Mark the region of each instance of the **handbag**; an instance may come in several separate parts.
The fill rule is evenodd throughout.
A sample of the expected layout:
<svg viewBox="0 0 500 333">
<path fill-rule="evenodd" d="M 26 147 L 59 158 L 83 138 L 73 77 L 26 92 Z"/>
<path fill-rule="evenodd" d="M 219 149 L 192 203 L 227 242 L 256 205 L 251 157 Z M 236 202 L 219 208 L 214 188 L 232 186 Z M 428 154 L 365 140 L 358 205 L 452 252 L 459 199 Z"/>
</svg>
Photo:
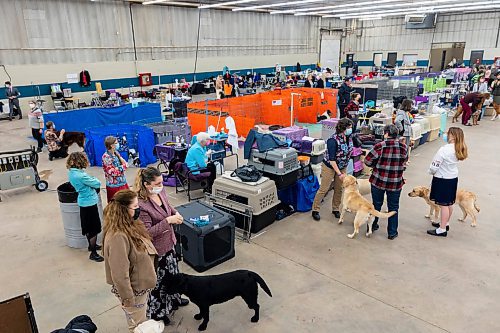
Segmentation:
<svg viewBox="0 0 500 333">
<path fill-rule="evenodd" d="M 244 182 L 256 182 L 262 177 L 262 173 L 253 165 L 247 165 L 238 168 L 233 171 L 231 175 L 232 177 L 236 176 L 242 180 Z"/>
</svg>

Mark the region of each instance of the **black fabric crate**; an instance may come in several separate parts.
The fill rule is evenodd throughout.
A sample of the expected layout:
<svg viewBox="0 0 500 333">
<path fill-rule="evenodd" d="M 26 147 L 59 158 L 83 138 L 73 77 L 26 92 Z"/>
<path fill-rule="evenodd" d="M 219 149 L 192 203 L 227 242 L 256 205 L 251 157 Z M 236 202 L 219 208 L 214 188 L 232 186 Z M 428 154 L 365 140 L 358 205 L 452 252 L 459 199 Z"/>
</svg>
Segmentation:
<svg viewBox="0 0 500 333">
<path fill-rule="evenodd" d="M 275 222 L 276 218 L 277 209 L 278 205 L 274 205 L 276 206 L 272 207 L 258 215 L 253 215 L 252 217 L 250 230 L 252 234 L 258 232 Z M 235 212 L 231 212 L 227 211 L 235 218 L 235 223 L 236 227 L 240 229 L 247 230 L 248 217 L 246 217 L 242 214 Z M 214 205 L 218 208 L 224 211 L 226 211 L 225 207 L 218 205 Z"/>
<path fill-rule="evenodd" d="M 299 171 L 298 169 L 296 170 L 291 172 L 283 175 L 279 175 L 273 174 L 267 172 L 263 172 L 263 175 L 269 178 L 274 181 L 278 190 L 286 188 L 296 183 Z"/>
<path fill-rule="evenodd" d="M 310 158 L 310 164 L 318 164 L 322 162 L 324 158 L 324 154 L 320 154 L 322 155 L 311 155 Z"/>
<path fill-rule="evenodd" d="M 181 254 L 181 245 L 184 261 L 198 272 L 203 272 L 217 265 L 234 257 L 235 253 L 234 245 L 235 237 L 235 218 L 231 215 L 204 202 L 197 201 L 176 207 L 178 211 L 184 218 L 184 223 L 177 228 L 175 233 L 178 241 L 176 245 L 176 252 Z M 210 215 L 210 224 L 200 227 L 195 226 L 190 220 L 190 218 L 198 218 L 204 215 Z"/>
<path fill-rule="evenodd" d="M 310 164 L 309 165 L 303 166 L 301 165 L 299 170 L 298 171 L 298 178 L 296 179 L 301 179 L 306 178 L 314 174 L 312 168 Z"/>
</svg>

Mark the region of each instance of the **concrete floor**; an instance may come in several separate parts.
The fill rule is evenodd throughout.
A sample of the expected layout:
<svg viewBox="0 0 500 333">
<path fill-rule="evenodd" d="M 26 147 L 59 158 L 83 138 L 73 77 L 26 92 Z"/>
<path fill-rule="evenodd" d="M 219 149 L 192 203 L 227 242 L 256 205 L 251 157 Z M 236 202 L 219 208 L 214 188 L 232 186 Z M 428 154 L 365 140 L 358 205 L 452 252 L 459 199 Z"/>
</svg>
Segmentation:
<svg viewBox="0 0 500 333">
<path fill-rule="evenodd" d="M 342 226 L 334 222 L 328 204 L 323 205 L 321 222 L 314 222 L 308 213 L 294 215 L 271 226 L 249 243 L 237 243 L 235 258 L 208 271 L 212 274 L 243 268 L 254 270 L 263 276 L 273 292 L 272 298 L 260 291 L 261 319 L 257 325 L 250 322 L 251 313 L 240 298 L 212 308 L 208 332 L 433 332 L 500 332 L 500 323 L 496 317 L 499 311 L 500 287 L 498 280 L 500 273 L 500 229 L 496 226 L 500 157 L 493 148 L 499 124 L 486 120 L 478 127 L 464 129 L 471 157 L 460 165 L 460 186 L 478 193 L 481 210 L 477 229 L 456 221 L 459 214 L 455 211 L 449 237 L 436 239 L 425 234 L 431 225 L 424 217 L 428 208 L 422 200 L 406 197 L 413 186 L 430 184 L 430 178 L 426 172 L 432 157 L 442 142 L 429 143 L 415 150 L 411 165 L 406 173 L 407 183 L 401 201 L 399 237 L 393 241 L 387 240 L 385 231 L 386 221 L 381 222 L 382 228 L 369 239 L 362 235 L 352 241 L 345 236 L 352 231 L 352 214 Z M 39 170 L 54 170 L 49 182 L 51 191 L 39 193 L 29 188 L 1 192 L 0 209 L 0 300 L 30 292 L 40 332 L 47 332 L 64 326 L 73 317 L 80 314 L 89 314 L 99 327 L 99 332 L 127 332 L 125 320 L 117 301 L 105 281 L 103 264 L 90 262 L 86 251 L 66 247 L 55 188 L 67 179 L 63 160 L 49 162 L 45 151 L 40 157 Z M 24 148 L 31 144 L 26 120 L 0 123 L 0 151 Z M 191 305 L 175 313 L 174 324 L 164 332 L 196 332 L 198 323 L 192 317 L 196 309 Z M 185 203 L 185 197 L 169 189 L 171 201 L 175 204 Z M 103 180 L 101 168 L 92 168 L 88 171 Z M 128 170 L 128 181 L 133 182 L 135 169 Z M 182 262 L 181 271 L 193 274 L 192 270 Z"/>
</svg>

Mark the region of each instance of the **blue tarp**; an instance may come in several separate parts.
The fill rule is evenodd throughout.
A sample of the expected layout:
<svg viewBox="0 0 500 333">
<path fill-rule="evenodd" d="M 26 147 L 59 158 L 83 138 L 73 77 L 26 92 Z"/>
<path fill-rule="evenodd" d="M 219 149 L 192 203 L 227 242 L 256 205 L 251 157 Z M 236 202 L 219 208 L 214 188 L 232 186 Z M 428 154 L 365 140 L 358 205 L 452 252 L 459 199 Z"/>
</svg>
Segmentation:
<svg viewBox="0 0 500 333">
<path fill-rule="evenodd" d="M 83 132 L 88 129 L 96 127 L 118 124 L 128 124 L 146 120 L 151 123 L 162 121 L 160 104 L 156 103 L 141 103 L 133 109 L 132 104 L 126 104 L 121 106 L 108 108 L 89 108 L 53 113 L 44 114 L 44 122 L 53 121 L 58 129 L 64 129 L 67 131 L 74 131 Z"/>
<path fill-rule="evenodd" d="M 157 161 L 157 160 L 153 153 L 155 143 L 154 134 L 152 129 L 144 126 L 136 125 L 119 124 L 115 125 L 101 127 L 90 129 L 85 131 L 86 138 L 85 151 L 89 159 L 91 166 L 102 166 L 102 156 L 105 151 L 104 141 L 106 137 L 111 135 L 116 137 L 120 140 L 125 136 L 127 140 L 128 148 L 135 149 L 138 154 L 141 162 L 140 166 L 145 167 Z M 125 160 L 128 160 L 128 151 L 125 151 L 126 147 L 122 144 L 120 146 L 120 153 Z"/>
</svg>

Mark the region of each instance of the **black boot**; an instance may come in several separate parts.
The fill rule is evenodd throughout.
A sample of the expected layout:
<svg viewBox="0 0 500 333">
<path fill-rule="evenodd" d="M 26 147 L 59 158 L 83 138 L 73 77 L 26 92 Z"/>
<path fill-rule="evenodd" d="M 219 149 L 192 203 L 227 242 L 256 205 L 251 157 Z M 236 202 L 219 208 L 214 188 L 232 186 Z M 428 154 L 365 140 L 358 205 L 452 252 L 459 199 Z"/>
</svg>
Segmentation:
<svg viewBox="0 0 500 333">
<path fill-rule="evenodd" d="M 104 260 L 104 258 L 98 254 L 96 254 L 98 253 L 94 251 L 92 252 L 91 253 L 89 257 L 90 260 L 97 262 L 103 262 Z"/>
</svg>

